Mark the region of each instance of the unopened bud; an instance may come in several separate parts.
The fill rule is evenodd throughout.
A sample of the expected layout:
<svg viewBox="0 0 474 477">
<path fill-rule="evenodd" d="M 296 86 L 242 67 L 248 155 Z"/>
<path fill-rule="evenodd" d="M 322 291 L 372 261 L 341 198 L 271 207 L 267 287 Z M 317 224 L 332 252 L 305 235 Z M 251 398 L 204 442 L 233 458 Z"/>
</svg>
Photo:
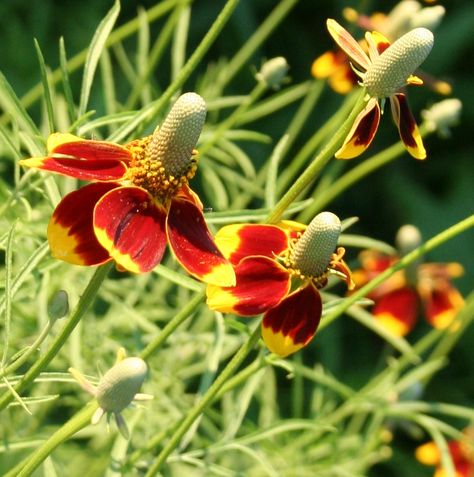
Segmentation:
<svg viewBox="0 0 474 477">
<path fill-rule="evenodd" d="M 371 97 L 382 98 L 389 97 L 406 84 L 407 80 L 423 62 L 426 58 L 431 50 L 434 42 L 433 34 L 427 28 L 417 28 L 405 34 L 384 51 L 379 57 L 375 59 L 365 74 L 363 83 Z"/>
<path fill-rule="evenodd" d="M 295 245 L 292 256 L 293 264 L 304 276 L 311 277 L 320 277 L 326 273 L 333 254 L 337 246 L 338 239 L 341 232 L 341 223 L 338 217 L 334 214 L 330 212 L 322 212 L 315 216 Z"/>
<path fill-rule="evenodd" d="M 190 164 L 193 151 L 196 146 L 205 121 L 207 108 L 204 99 L 196 93 L 189 92 L 180 96 L 173 106 L 160 127 L 156 129 L 147 150 L 147 155 L 153 159 L 161 162 L 168 176 L 178 177 L 185 176 Z"/>
<path fill-rule="evenodd" d="M 274 89 L 278 89 L 280 88 L 287 73 L 289 68 L 289 65 L 284 57 L 275 57 L 265 62 L 262 66 L 260 70 L 256 75 L 256 80 L 266 83 L 267 87 Z"/>
<path fill-rule="evenodd" d="M 398 250 L 401 256 L 403 256 L 417 248 L 421 245 L 422 241 L 422 237 L 420 232 L 418 228 L 413 225 L 408 224 L 403 226 L 398 230 L 395 241 Z"/>
<path fill-rule="evenodd" d="M 443 137 L 449 137 L 450 133 L 450 128 L 458 123 L 460 118 L 462 108 L 462 104 L 460 100 L 456 98 L 449 98 L 436 103 L 428 109 L 423 110 L 421 114 L 424 120 L 426 127 L 431 131 L 437 131 Z"/>
<path fill-rule="evenodd" d="M 68 314 L 69 310 L 69 303 L 67 291 L 60 290 L 55 293 L 51 299 L 48 304 L 47 311 L 49 316 L 51 320 L 56 320 L 62 318 Z"/>
<path fill-rule="evenodd" d="M 397 38 L 401 36 L 411 29 L 410 25 L 413 17 L 417 15 L 421 8 L 421 6 L 419 2 L 415 0 L 402 0 L 390 11 L 384 23 L 385 28 L 380 31 L 390 38 Z"/>
<path fill-rule="evenodd" d="M 147 365 L 143 360 L 137 357 L 130 357 L 122 360 L 109 369 L 101 379 L 97 387 L 96 398 L 100 407 L 105 412 L 111 412 L 118 413 L 130 404 L 140 389 L 145 379 L 147 372 Z"/>
<path fill-rule="evenodd" d="M 444 16 L 446 11 L 444 7 L 440 5 L 436 6 L 423 8 L 412 17 L 410 25 L 412 29 L 413 28 L 423 27 L 431 30 L 435 30 L 441 22 Z"/>
</svg>

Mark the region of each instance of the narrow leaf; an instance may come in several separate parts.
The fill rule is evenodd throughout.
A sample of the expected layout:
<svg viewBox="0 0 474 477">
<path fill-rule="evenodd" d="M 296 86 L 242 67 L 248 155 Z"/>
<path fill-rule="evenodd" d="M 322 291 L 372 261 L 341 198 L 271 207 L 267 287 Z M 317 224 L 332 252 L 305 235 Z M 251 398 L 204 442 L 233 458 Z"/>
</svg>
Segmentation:
<svg viewBox="0 0 474 477">
<path fill-rule="evenodd" d="M 81 94 L 79 106 L 78 116 L 82 116 L 86 112 L 87 104 L 89 99 L 91 88 L 98 62 L 107 39 L 112 30 L 120 10 L 120 4 L 118 0 L 116 0 L 113 6 L 101 22 L 98 27 L 93 37 L 90 45 L 85 63 L 81 90 Z"/>
</svg>

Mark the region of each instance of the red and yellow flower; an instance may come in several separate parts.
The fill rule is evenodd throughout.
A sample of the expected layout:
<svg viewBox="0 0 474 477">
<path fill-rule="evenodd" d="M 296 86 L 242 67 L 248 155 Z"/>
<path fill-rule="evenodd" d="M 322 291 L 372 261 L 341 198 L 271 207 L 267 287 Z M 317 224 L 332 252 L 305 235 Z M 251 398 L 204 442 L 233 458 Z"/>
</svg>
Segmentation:
<svg viewBox="0 0 474 477">
<path fill-rule="evenodd" d="M 188 182 L 195 174 L 197 166 L 195 147 L 205 120 L 206 108 L 204 100 L 196 93 L 186 93 L 179 98 L 161 126 L 152 135 L 121 145 L 112 142 L 83 139 L 70 134 L 54 133 L 48 139 L 46 156 L 21 161 L 22 165 L 86 181 L 92 183 L 66 195 L 56 207 L 49 223 L 47 234 L 53 256 L 69 263 L 92 266 L 114 260 L 120 269 L 138 273 L 151 271 L 162 259 L 167 243 L 182 266 L 192 275 L 205 282 L 228 286 L 234 285 L 235 276 L 231 265 L 219 251 L 205 222 L 199 197 L 190 189 Z"/>
<path fill-rule="evenodd" d="M 448 442 L 448 447 L 455 471 L 455 477 L 472 477 L 474 474 L 474 430 L 468 427 L 464 432 L 466 439 L 461 441 L 452 440 Z M 441 462 L 441 453 L 435 442 L 428 442 L 416 448 L 415 455 L 418 461 L 425 465 L 437 467 L 433 477 L 447 477 L 448 473 L 443 468 Z"/>
<path fill-rule="evenodd" d="M 451 326 L 457 314 L 464 304 L 464 300 L 459 291 L 451 284 L 451 279 L 460 276 L 463 272 L 462 266 L 457 263 L 417 263 L 406 269 L 397 272 L 370 293 L 367 297 L 374 301 L 372 313 L 378 321 L 396 336 L 405 336 L 413 329 L 421 310 L 429 324 L 438 329 L 444 329 Z M 361 253 L 359 258 L 363 268 L 353 271 L 353 278 L 357 288 L 359 288 L 396 263 L 399 259 L 398 255 L 386 255 L 379 252 L 367 250 Z M 403 226 L 398 235 L 414 233 L 413 226 Z"/>
<path fill-rule="evenodd" d="M 368 46 L 368 55 L 348 32 L 334 20 L 330 19 L 326 22 L 329 32 L 338 45 L 348 56 L 351 60 L 354 72 L 359 76 L 361 85 L 365 87 L 367 104 L 357 117 L 342 146 L 335 154 L 336 158 L 343 159 L 348 159 L 356 157 L 363 153 L 370 145 L 378 128 L 384 104 L 386 98 L 390 99 L 392 115 L 398 128 L 400 137 L 410 155 L 418 159 L 426 159 L 426 152 L 415 120 L 409 108 L 405 94 L 399 90 L 407 84 L 422 85 L 422 80 L 412 74 L 427 57 L 433 45 L 433 35 L 427 28 L 417 28 L 407 33 L 392 44 L 381 34 L 377 32 L 367 32 L 365 36 Z"/>
<path fill-rule="evenodd" d="M 440 5 L 436 6 L 424 7 L 416 1 L 401 0 L 388 14 L 377 12 L 370 15 L 359 14 L 354 8 L 343 8 L 343 16 L 349 22 L 355 25 L 363 31 L 375 31 L 379 32 L 392 42 L 396 40 L 413 28 L 422 26 L 431 30 L 439 24 L 446 10 Z M 357 86 L 359 78 L 354 72 L 347 56 L 340 50 L 326 51 L 314 61 L 311 68 L 312 75 L 318 79 L 326 79 L 333 90 L 340 94 L 346 94 Z M 438 79 L 424 72 L 418 71 L 417 75 L 421 77 L 426 85 L 439 94 L 447 95 L 451 93 L 452 89 L 449 83 Z M 365 41 L 359 41 L 360 46 L 367 52 Z"/>
<path fill-rule="evenodd" d="M 262 337 L 269 350 L 281 356 L 290 355 L 308 344 L 315 334 L 320 321 L 322 310 L 321 296 L 318 290 L 326 285 L 330 274 L 334 274 L 342 278 L 351 288 L 352 284 L 350 271 L 343 259 L 345 251 L 342 247 L 336 248 L 341 228 L 341 224 L 337 216 L 328 212 L 323 212 L 315 217 L 308 227 L 290 220 L 277 225 L 252 224 L 232 225 L 223 227 L 216 235 L 215 240 L 224 255 L 234 266 L 236 277 L 236 287 L 223 287 L 207 285 L 207 303 L 211 309 L 243 316 L 252 316 L 264 313 L 262 324 Z"/>
</svg>

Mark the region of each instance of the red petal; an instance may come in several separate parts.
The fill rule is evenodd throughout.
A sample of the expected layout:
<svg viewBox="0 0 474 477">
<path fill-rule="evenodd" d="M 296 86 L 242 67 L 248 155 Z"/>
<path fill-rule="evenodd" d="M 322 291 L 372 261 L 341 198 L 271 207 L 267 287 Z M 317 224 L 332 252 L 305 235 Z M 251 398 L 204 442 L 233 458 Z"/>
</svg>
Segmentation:
<svg viewBox="0 0 474 477">
<path fill-rule="evenodd" d="M 320 321 L 322 310 L 322 304 L 320 295 L 316 288 L 311 284 L 297 290 L 286 297 L 275 307 L 266 312 L 262 324 L 262 336 L 268 348 L 273 352 L 284 357 L 297 351 L 308 344 L 315 334 Z"/>
<path fill-rule="evenodd" d="M 224 257 L 217 247 L 204 219 L 201 209 L 193 203 L 187 200 L 181 200 L 174 198 L 171 203 L 166 225 L 167 234 L 171 249 L 182 266 L 192 275 L 205 282 L 220 286 L 231 286 L 235 284 L 235 276 L 232 266 Z"/>
<path fill-rule="evenodd" d="M 423 296 L 424 300 L 425 312 L 427 321 L 435 328 L 442 329 L 449 327 L 452 323 L 460 309 L 464 306 L 464 300 L 458 290 L 453 287 L 447 282 L 444 287 L 440 287 L 431 291 L 431 293 Z"/>
<path fill-rule="evenodd" d="M 109 253 L 98 242 L 93 230 L 93 211 L 96 204 L 104 194 L 118 187 L 118 184 L 97 183 L 86 186 L 65 196 L 55 209 L 50 221 L 47 234 L 52 254 L 54 257 L 70 263 L 84 265 L 98 265 L 110 260 Z"/>
<path fill-rule="evenodd" d="M 36 168 L 47 171 L 87 181 L 117 181 L 122 179 L 127 170 L 126 164 L 112 159 L 93 159 L 87 160 L 81 159 L 50 157 L 34 158 L 20 161 L 21 165 L 28 167 Z"/>
<path fill-rule="evenodd" d="M 379 322 L 386 327 L 396 336 L 404 336 L 412 330 L 415 324 L 418 313 L 418 296 L 415 290 L 407 287 L 395 290 L 381 297 L 376 303 L 372 312 Z"/>
<path fill-rule="evenodd" d="M 426 159 L 426 153 L 418 127 L 409 107 L 406 97 L 403 93 L 397 93 L 390 98 L 392 114 L 399 131 L 400 138 L 408 151 L 415 159 Z"/>
<path fill-rule="evenodd" d="M 288 234 L 291 233 L 290 228 L 286 231 L 279 227 L 272 225 L 245 224 L 239 225 L 231 225 L 223 227 L 216 235 L 216 242 L 219 248 L 222 252 L 233 264 L 237 264 L 244 258 L 250 256 L 264 256 L 272 258 L 287 250 L 289 245 L 288 240 Z"/>
<path fill-rule="evenodd" d="M 118 144 L 106 141 L 90 140 L 83 139 L 67 134 L 52 134 L 48 140 L 48 151 L 50 155 L 55 155 L 60 154 L 82 159 L 91 160 L 109 160 L 129 162 L 131 158 L 131 155 L 128 149 Z"/>
<path fill-rule="evenodd" d="M 329 32 L 337 44 L 349 57 L 354 63 L 365 71 L 370 67 L 370 60 L 359 44 L 342 26 L 332 19 L 327 19 L 327 27 Z"/>
<path fill-rule="evenodd" d="M 366 106 L 359 114 L 356 119 L 341 148 L 336 152 L 335 157 L 339 159 L 350 159 L 358 156 L 364 152 L 369 147 L 375 135 L 379 125 L 381 112 L 380 107 L 376 98 L 371 98 Z"/>
<path fill-rule="evenodd" d="M 166 209 L 155 203 L 147 191 L 137 187 L 119 187 L 106 194 L 97 204 L 94 211 L 94 228 L 96 236 L 103 247 L 108 250 L 111 257 L 124 269 L 136 273 L 147 272 L 153 269 L 161 260 L 165 250 L 166 244 L 165 224 L 166 218 Z"/>
<path fill-rule="evenodd" d="M 241 261 L 235 268 L 236 278 L 236 287 L 222 287 L 208 286 L 207 291 L 208 298 L 207 302 L 210 308 L 224 312 L 232 312 L 242 316 L 251 316 L 260 314 L 277 305 L 289 292 L 290 282 L 289 273 L 275 261 L 268 257 L 250 257 Z"/>
</svg>

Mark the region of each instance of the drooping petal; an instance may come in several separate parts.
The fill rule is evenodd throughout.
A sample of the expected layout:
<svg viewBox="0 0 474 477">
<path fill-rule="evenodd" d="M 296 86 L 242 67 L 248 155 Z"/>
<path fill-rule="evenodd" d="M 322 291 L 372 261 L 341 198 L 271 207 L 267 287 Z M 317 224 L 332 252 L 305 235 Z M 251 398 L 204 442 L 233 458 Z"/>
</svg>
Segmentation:
<svg viewBox="0 0 474 477">
<path fill-rule="evenodd" d="M 127 170 L 126 165 L 122 162 L 112 159 L 91 159 L 89 160 L 59 157 L 46 156 L 48 157 L 38 157 L 19 161 L 22 166 L 34 168 L 86 181 L 101 181 L 105 182 L 112 181 L 117 181 L 122 179 Z"/>
<path fill-rule="evenodd" d="M 390 101 L 393 118 L 398 128 L 401 140 L 412 157 L 422 160 L 426 158 L 426 153 L 418 127 L 409 107 L 406 97 L 403 93 L 397 93 L 390 97 Z"/>
<path fill-rule="evenodd" d="M 369 55 L 372 62 L 390 46 L 390 42 L 385 36 L 380 33 L 376 31 L 366 32 L 365 36 L 369 49 Z"/>
<path fill-rule="evenodd" d="M 83 139 L 70 134 L 54 133 L 48 137 L 47 147 L 49 155 L 55 155 L 59 154 L 87 160 L 111 160 L 129 162 L 131 158 L 129 150 L 122 146 L 113 142 Z"/>
<path fill-rule="evenodd" d="M 204 217 L 200 208 L 190 201 L 174 198 L 171 202 L 166 224 L 166 228 L 169 244 L 175 256 L 182 266 L 192 275 L 204 282 L 220 286 L 233 286 L 235 282 L 235 276 L 232 266 L 219 250 L 206 224 Z"/>
<path fill-rule="evenodd" d="M 275 307 L 266 312 L 262 324 L 262 337 L 269 350 L 283 357 L 287 356 L 297 351 L 308 344 L 315 334 L 320 321 L 322 310 L 322 304 L 320 294 L 314 286 L 310 284 L 296 290 L 285 298 Z"/>
<path fill-rule="evenodd" d="M 418 296 L 415 290 L 407 287 L 395 290 L 381 297 L 376 303 L 372 311 L 377 321 L 389 330 L 393 335 L 401 337 L 409 333 L 414 327 L 418 313 Z"/>
<path fill-rule="evenodd" d="M 138 273 L 147 272 L 151 270 L 161 261 L 166 245 L 165 225 L 167 212 L 165 208 L 154 201 L 147 191 L 137 187 L 119 187 L 104 195 L 97 204 L 94 211 L 94 231 L 98 240 L 120 267 L 131 272 Z"/>
<path fill-rule="evenodd" d="M 338 45 L 349 57 L 354 63 L 365 71 L 370 67 L 370 60 L 359 44 L 349 33 L 346 29 L 345 29 L 333 19 L 327 19 L 327 27 L 330 34 Z"/>
<path fill-rule="evenodd" d="M 447 286 L 433 289 L 428 293 L 422 295 L 426 318 L 429 323 L 434 327 L 440 329 L 448 328 L 453 322 L 461 308 L 464 306 L 464 299 L 457 289 L 447 283 Z"/>
<path fill-rule="evenodd" d="M 88 185 L 65 196 L 55 209 L 48 226 L 47 234 L 52 254 L 56 258 L 73 264 L 94 266 L 104 263 L 110 259 L 110 255 L 101 245 L 94 234 L 93 221 L 93 209 L 102 196 L 119 186 L 118 184 L 102 183 Z"/>
<path fill-rule="evenodd" d="M 289 248 L 289 237 L 291 230 L 289 227 L 285 230 L 277 226 L 261 224 L 239 224 L 237 225 L 228 225 L 219 230 L 215 237 L 216 243 L 223 254 L 234 265 L 238 264 L 240 260 L 248 256 L 264 256 L 274 258 Z"/>
<path fill-rule="evenodd" d="M 415 456 L 417 460 L 421 463 L 425 465 L 432 466 L 436 466 L 440 464 L 441 460 L 441 454 L 437 445 L 432 441 L 430 441 L 417 447 L 415 451 Z"/>
<path fill-rule="evenodd" d="M 210 284 L 207 288 L 207 303 L 210 308 L 219 311 L 233 313 L 243 316 L 255 316 L 275 306 L 288 294 L 290 286 L 290 274 L 274 260 L 267 257 L 253 256 L 242 260 L 235 268 L 236 278 L 236 285 L 232 287 L 217 287 Z"/>
<path fill-rule="evenodd" d="M 358 156 L 364 152 L 370 145 L 377 131 L 380 120 L 381 112 L 380 107 L 376 98 L 371 98 L 366 106 L 359 114 L 356 119 L 341 148 L 336 152 L 335 157 L 339 159 L 350 159 Z"/>
</svg>

